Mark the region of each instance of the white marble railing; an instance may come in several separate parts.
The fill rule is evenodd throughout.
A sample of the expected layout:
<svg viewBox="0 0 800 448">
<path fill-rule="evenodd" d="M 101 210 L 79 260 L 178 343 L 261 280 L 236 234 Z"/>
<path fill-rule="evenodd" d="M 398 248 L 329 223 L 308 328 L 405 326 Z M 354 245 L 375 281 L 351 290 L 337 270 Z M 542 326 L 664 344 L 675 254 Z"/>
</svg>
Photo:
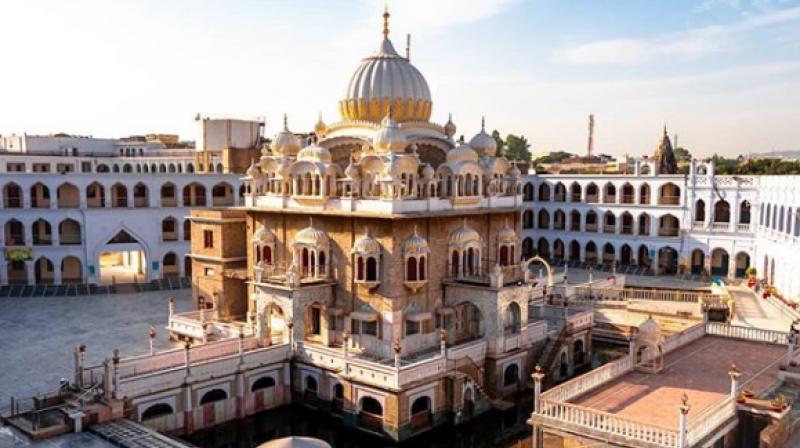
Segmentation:
<svg viewBox="0 0 800 448">
<path fill-rule="evenodd" d="M 677 430 L 639 422 L 613 414 L 584 407 L 578 405 L 554 401 L 547 399 L 540 399 L 540 412 L 535 415 L 537 419 L 546 422 L 550 420 L 560 425 L 577 427 L 583 430 L 600 433 L 606 437 L 615 436 L 633 442 L 639 441 L 667 448 L 679 447 L 679 434 Z"/>
<path fill-rule="evenodd" d="M 186 379 L 186 366 L 182 365 L 162 369 L 148 373 L 121 377 L 117 389 L 120 396 L 133 397 L 148 394 L 180 386 Z M 198 362 L 193 359 L 190 366 L 190 373 L 193 380 L 200 381 L 214 377 L 221 377 L 235 373 L 241 361 L 238 350 L 236 354 L 206 360 Z M 246 365 L 267 365 L 289 359 L 290 352 L 288 343 L 261 348 L 257 348 L 244 352 L 244 361 Z"/>
<path fill-rule="evenodd" d="M 574 290 L 575 294 L 575 300 L 616 301 L 635 300 L 665 301 L 668 302 L 689 302 L 696 303 L 711 299 L 716 300 L 720 299 L 717 295 L 708 293 L 690 291 L 635 288 L 627 287 L 623 288 L 613 287 L 577 286 Z"/>
<path fill-rule="evenodd" d="M 707 322 L 705 331 L 708 335 L 724 337 L 752 341 L 770 343 L 784 345 L 788 343 L 788 338 L 789 334 L 785 332 L 749 327 L 735 326 L 717 322 Z"/>
<path fill-rule="evenodd" d="M 734 398 L 730 395 L 722 400 L 703 410 L 689 419 L 687 426 L 687 446 L 694 446 L 695 443 L 699 443 L 705 437 L 712 432 L 717 431 L 719 427 L 736 414 L 736 403 Z"/>
<path fill-rule="evenodd" d="M 668 353 L 687 345 L 705 336 L 706 332 L 706 328 L 704 323 L 699 323 L 680 332 L 671 335 L 665 338 L 664 345 L 664 353 Z"/>
<path fill-rule="evenodd" d="M 632 371 L 634 367 L 631 356 L 624 356 L 623 358 L 606 364 L 552 388 L 542 393 L 542 397 L 554 401 L 564 402 L 589 391 L 603 384 L 620 377 L 628 372 Z"/>
<path fill-rule="evenodd" d="M 448 360 L 455 360 L 467 357 L 471 358 L 474 362 L 480 362 L 485 358 L 487 350 L 487 342 L 484 338 L 479 340 L 473 341 L 447 348 L 446 354 Z"/>
</svg>

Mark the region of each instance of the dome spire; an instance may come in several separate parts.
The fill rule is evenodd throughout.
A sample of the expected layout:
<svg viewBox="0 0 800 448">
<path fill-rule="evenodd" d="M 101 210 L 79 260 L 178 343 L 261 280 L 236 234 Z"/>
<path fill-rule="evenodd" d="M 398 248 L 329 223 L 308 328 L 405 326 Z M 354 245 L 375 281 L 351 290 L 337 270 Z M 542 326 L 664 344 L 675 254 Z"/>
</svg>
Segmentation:
<svg viewBox="0 0 800 448">
<path fill-rule="evenodd" d="M 485 116 L 482 116 L 481 123 L 481 131 L 484 132 L 485 132 Z"/>
<path fill-rule="evenodd" d="M 284 113 L 283 118 L 284 131 L 289 131 L 288 126 L 288 117 L 286 113 Z"/>
<path fill-rule="evenodd" d="M 383 16 L 384 21 L 383 26 L 383 33 L 384 39 L 388 39 L 389 29 L 389 22 L 390 14 L 388 8 L 388 4 L 385 4 L 385 6 Z"/>
</svg>

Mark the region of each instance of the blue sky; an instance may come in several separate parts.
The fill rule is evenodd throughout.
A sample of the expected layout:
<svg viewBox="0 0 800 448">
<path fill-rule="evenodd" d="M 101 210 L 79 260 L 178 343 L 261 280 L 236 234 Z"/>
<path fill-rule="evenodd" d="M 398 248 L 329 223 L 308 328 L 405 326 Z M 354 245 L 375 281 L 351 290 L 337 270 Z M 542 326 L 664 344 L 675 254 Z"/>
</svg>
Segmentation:
<svg viewBox="0 0 800 448">
<path fill-rule="evenodd" d="M 542 0 L 390 0 L 392 37 L 398 50 L 404 47 L 405 33 L 412 33 L 412 61 L 428 79 L 434 100 L 434 121 L 443 122 L 451 111 L 460 133 L 471 136 L 485 114 L 488 128 L 527 135 L 535 151 L 557 150 L 584 151 L 588 113 L 596 114 L 596 150 L 617 155 L 651 153 L 665 123 L 696 156 L 800 149 L 800 0 L 546 1 Z M 107 137 L 149 132 L 172 132 L 194 139 L 194 114 L 266 116 L 269 135 L 277 130 L 285 111 L 294 130 L 309 130 L 320 111 L 328 123 L 337 120 L 336 104 L 359 60 L 380 43 L 382 0 L 185 1 L 4 1 L 0 7 L 3 20 L 0 133 L 47 133 L 61 131 Z"/>
</svg>

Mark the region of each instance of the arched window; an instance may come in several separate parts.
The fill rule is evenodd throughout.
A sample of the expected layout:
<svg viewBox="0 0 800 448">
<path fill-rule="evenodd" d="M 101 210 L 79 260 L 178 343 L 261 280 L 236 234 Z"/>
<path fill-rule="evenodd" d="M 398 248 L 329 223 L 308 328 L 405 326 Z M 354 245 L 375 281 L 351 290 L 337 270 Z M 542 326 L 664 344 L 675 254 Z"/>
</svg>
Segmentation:
<svg viewBox="0 0 800 448">
<path fill-rule="evenodd" d="M 714 223 L 730 223 L 730 207 L 729 203 L 725 200 L 720 200 L 715 203 L 714 210 Z"/>
<path fill-rule="evenodd" d="M 368 257 L 366 264 L 366 281 L 370 282 L 377 281 L 377 261 L 375 257 Z"/>
<path fill-rule="evenodd" d="M 426 275 L 426 258 L 425 256 L 421 256 L 419 260 L 419 280 L 421 281 L 425 281 L 427 276 Z"/>
<path fill-rule="evenodd" d="M 275 380 L 269 376 L 265 376 L 255 381 L 251 387 L 251 393 L 258 390 L 267 389 L 276 386 Z"/>
<path fill-rule="evenodd" d="M 505 368 L 503 378 L 503 387 L 517 386 L 519 379 L 519 367 L 515 364 L 510 364 Z"/>
<path fill-rule="evenodd" d="M 149 407 L 142 413 L 141 417 L 141 421 L 145 421 L 159 417 L 167 415 L 173 414 L 173 408 L 169 404 L 163 403 L 159 403 Z"/>
<path fill-rule="evenodd" d="M 539 185 L 539 187 L 538 200 L 543 202 L 545 201 L 549 201 L 550 199 L 550 186 L 545 183 L 543 183 Z"/>
<path fill-rule="evenodd" d="M 702 199 L 698 199 L 695 204 L 694 221 L 697 222 L 705 222 L 705 203 Z"/>
<path fill-rule="evenodd" d="M 417 281 L 417 260 L 413 257 L 409 257 L 406 262 L 406 277 L 407 281 Z"/>
<path fill-rule="evenodd" d="M 309 375 L 310 376 L 306 376 L 305 381 L 305 390 L 307 391 L 311 391 L 315 393 L 318 391 L 318 386 L 317 382 L 315 378 Z"/>
<path fill-rule="evenodd" d="M 745 200 L 740 203 L 739 212 L 739 224 L 750 224 L 751 218 L 751 206 L 749 201 Z"/>
<path fill-rule="evenodd" d="M 212 389 L 204 394 L 201 399 L 199 403 L 201 406 L 205 404 L 212 403 L 218 401 L 224 400 L 228 398 L 227 394 L 224 390 L 220 389 Z"/>
</svg>

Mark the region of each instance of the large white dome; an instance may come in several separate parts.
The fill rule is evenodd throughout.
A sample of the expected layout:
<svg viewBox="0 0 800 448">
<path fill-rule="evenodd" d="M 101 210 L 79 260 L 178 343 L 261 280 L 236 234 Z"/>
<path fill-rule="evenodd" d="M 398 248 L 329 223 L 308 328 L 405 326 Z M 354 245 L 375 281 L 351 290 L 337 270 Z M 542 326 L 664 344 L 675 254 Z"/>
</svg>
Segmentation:
<svg viewBox="0 0 800 448">
<path fill-rule="evenodd" d="M 421 120 L 426 121 L 430 118 L 432 101 L 428 84 L 419 70 L 411 64 L 407 58 L 399 55 L 388 37 L 388 22 L 384 23 L 384 37 L 378 50 L 369 57 L 364 58 L 352 76 L 340 105 L 340 113 L 344 119 L 379 121 L 386 115 L 391 105 L 395 119 L 399 121 Z M 384 19 L 388 21 L 388 13 L 384 13 Z"/>
</svg>

